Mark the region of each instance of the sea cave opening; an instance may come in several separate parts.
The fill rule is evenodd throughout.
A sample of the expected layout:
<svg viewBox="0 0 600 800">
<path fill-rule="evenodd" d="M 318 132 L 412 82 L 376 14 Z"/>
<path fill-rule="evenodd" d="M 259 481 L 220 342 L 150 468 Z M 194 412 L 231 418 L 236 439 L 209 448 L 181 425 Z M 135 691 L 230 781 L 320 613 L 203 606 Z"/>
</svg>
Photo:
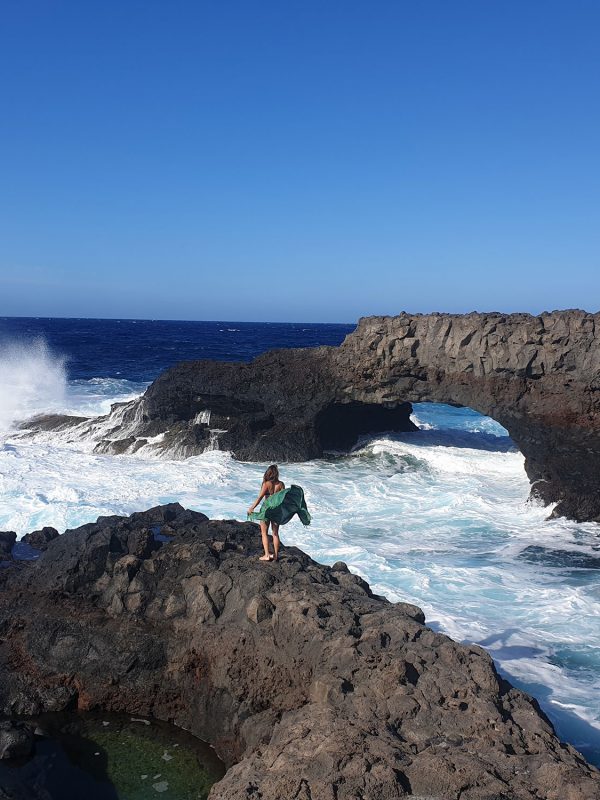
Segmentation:
<svg viewBox="0 0 600 800">
<path fill-rule="evenodd" d="M 386 433 L 395 434 L 415 434 L 410 437 L 412 443 L 433 446 L 461 447 L 500 452 L 518 451 L 518 447 L 511 438 L 509 433 L 498 421 L 470 407 L 453 403 L 431 402 L 403 402 L 387 405 L 353 401 L 345 403 L 332 403 L 318 414 L 316 427 L 318 438 L 324 452 L 346 452 L 354 447 L 361 437 Z"/>
<path fill-rule="evenodd" d="M 412 404 L 411 420 L 417 425 L 419 435 L 414 437 L 414 444 L 421 442 L 425 445 L 434 445 L 465 448 L 498 452 L 517 452 L 519 449 L 506 429 L 495 419 L 467 406 L 435 402 L 421 402 Z"/>
</svg>

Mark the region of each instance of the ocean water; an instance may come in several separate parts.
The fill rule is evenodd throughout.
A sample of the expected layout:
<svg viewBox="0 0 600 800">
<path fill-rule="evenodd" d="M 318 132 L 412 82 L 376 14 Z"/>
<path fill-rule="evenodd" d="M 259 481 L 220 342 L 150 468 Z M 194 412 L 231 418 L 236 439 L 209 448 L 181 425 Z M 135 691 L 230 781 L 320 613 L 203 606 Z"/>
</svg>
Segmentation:
<svg viewBox="0 0 600 800">
<path fill-rule="evenodd" d="M 472 411 L 435 404 L 414 405 L 420 432 L 364 438 L 349 456 L 281 466 L 284 481 L 303 485 L 314 521 L 308 529 L 295 520 L 283 529 L 283 543 L 296 544 L 325 564 L 342 559 L 390 600 L 414 602 L 424 609 L 429 624 L 461 641 L 478 643 L 488 649 L 502 674 L 535 696 L 563 738 L 578 747 L 592 763 L 600 764 L 600 526 L 547 519 L 549 509 L 527 502 L 529 488 L 521 457 L 501 425 Z M 214 517 L 243 519 L 258 490 L 264 465 L 235 462 L 228 453 L 212 451 L 183 462 L 142 455 L 114 456 L 93 454 L 85 442 L 69 445 L 47 439 L 20 441 L 10 425 L 38 411 L 56 410 L 89 415 L 107 413 L 112 402 L 136 397 L 161 370 L 182 359 L 209 357 L 246 360 L 270 347 L 338 344 L 353 326 L 271 325 L 248 323 L 0 319 L 0 530 L 15 530 L 19 535 L 46 524 L 62 530 L 90 521 L 102 514 L 125 513 L 174 500 Z"/>
</svg>

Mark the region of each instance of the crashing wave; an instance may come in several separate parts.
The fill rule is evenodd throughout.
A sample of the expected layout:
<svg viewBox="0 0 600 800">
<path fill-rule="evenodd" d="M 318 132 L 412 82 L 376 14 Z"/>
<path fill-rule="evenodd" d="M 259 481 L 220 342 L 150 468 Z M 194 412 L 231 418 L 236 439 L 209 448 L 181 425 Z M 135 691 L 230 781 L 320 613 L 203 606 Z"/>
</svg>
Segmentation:
<svg viewBox="0 0 600 800">
<path fill-rule="evenodd" d="M 48 346 L 42 338 L 28 343 L 11 342 L 0 344 L 0 431 L 8 431 L 13 424 L 43 410 L 55 411 L 64 408 L 67 383 L 66 379 L 65 360 L 52 354 Z"/>
<path fill-rule="evenodd" d="M 224 429 L 209 427 L 211 412 L 207 410 L 197 413 L 191 421 L 182 420 L 174 421 L 165 429 L 163 421 L 153 420 L 147 414 L 144 395 L 126 402 L 113 403 L 109 414 L 93 417 L 86 417 L 63 414 L 43 414 L 32 417 L 19 425 L 17 438 L 32 439 L 38 442 L 52 441 L 67 445 L 76 443 L 95 453 L 118 455 L 140 453 L 146 456 L 164 457 L 183 459 L 200 453 L 218 449 L 218 440 Z"/>
</svg>

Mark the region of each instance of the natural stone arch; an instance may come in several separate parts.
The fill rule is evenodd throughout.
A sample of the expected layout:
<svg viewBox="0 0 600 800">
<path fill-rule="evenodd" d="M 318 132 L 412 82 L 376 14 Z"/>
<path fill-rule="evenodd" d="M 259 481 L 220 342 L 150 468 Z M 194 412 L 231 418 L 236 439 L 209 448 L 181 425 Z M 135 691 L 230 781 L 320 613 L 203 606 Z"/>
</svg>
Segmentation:
<svg viewBox="0 0 600 800">
<path fill-rule="evenodd" d="M 442 402 L 469 407 L 497 420 L 507 431 L 525 457 L 525 468 L 532 485 L 532 493 L 547 503 L 558 502 L 556 512 L 580 519 L 600 519 L 600 357 L 596 329 L 599 316 L 575 311 L 546 313 L 540 316 L 487 314 L 380 317 L 364 319 L 339 349 L 339 373 L 351 376 L 343 391 L 355 400 L 367 397 L 385 402 Z M 351 367 L 360 360 L 360 370 Z"/>
</svg>

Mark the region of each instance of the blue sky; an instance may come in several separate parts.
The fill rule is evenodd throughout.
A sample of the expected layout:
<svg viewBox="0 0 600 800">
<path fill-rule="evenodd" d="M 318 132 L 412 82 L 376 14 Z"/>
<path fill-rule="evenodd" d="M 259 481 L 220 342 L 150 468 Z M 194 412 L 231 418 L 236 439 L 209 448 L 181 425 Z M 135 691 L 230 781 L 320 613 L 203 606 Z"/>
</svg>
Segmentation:
<svg viewBox="0 0 600 800">
<path fill-rule="evenodd" d="M 173 0 L 3 0 L 0 9 L 0 315 L 20 315 L 302 321 L 353 321 L 361 315 L 402 311 L 540 310 L 570 307 L 600 309 L 600 4 L 595 0 L 374 0 L 216 0 L 212 2 Z"/>
</svg>

